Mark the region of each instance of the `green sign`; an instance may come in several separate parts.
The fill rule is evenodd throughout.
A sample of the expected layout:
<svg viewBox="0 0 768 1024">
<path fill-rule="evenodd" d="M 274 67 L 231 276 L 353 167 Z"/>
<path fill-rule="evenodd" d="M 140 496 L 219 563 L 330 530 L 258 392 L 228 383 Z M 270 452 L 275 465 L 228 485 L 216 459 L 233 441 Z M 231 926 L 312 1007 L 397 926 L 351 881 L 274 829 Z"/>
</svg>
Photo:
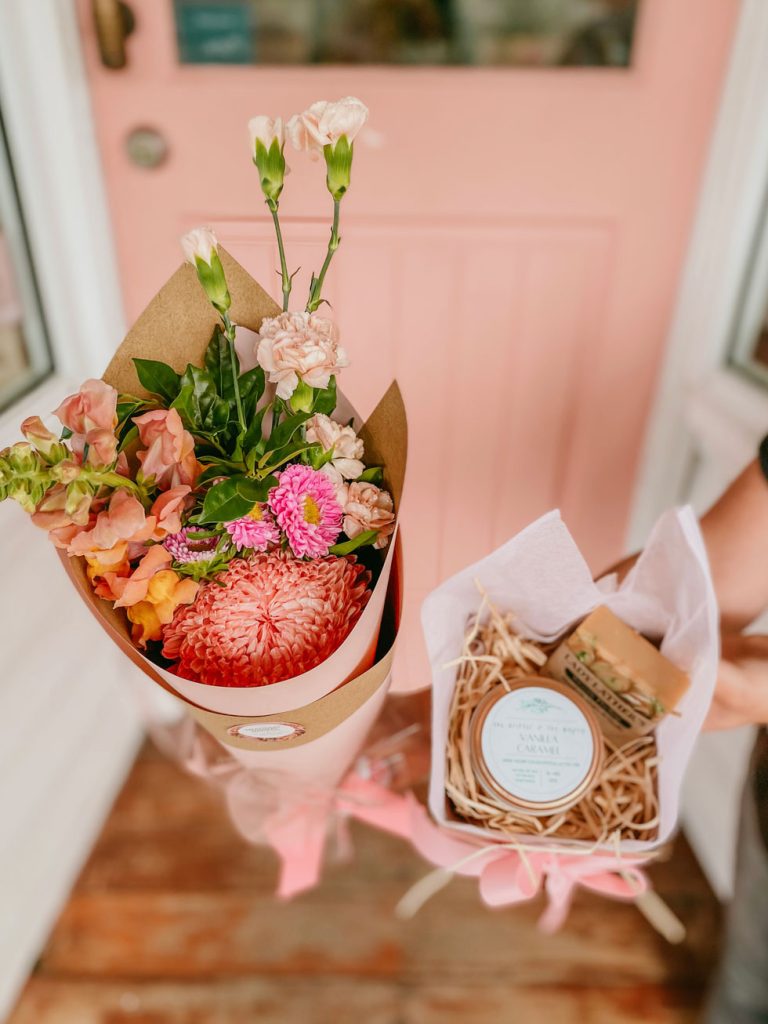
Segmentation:
<svg viewBox="0 0 768 1024">
<path fill-rule="evenodd" d="M 180 62 L 194 64 L 252 64 L 255 58 L 254 31 L 251 0 L 219 2 L 215 0 L 174 0 L 176 27 Z"/>
</svg>

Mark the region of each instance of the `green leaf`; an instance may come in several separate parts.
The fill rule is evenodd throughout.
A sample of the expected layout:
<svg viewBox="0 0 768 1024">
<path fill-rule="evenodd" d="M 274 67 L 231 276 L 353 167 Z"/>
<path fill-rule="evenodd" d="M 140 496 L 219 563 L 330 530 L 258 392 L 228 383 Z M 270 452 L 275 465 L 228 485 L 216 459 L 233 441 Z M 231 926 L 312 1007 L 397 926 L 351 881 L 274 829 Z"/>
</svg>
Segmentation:
<svg viewBox="0 0 768 1024">
<path fill-rule="evenodd" d="M 263 472 L 267 466 L 269 472 L 273 472 L 285 463 L 292 461 L 307 452 L 313 446 L 299 440 L 295 439 L 276 451 L 270 452 L 261 458 L 259 465 Z"/>
<path fill-rule="evenodd" d="M 115 432 L 122 450 L 133 438 L 137 432 L 131 421 L 138 414 L 153 408 L 153 402 L 143 400 L 127 395 L 119 395 L 116 410 L 118 421 Z"/>
<path fill-rule="evenodd" d="M 134 358 L 134 363 L 139 381 L 146 390 L 157 395 L 169 403 L 173 402 L 179 393 L 180 385 L 180 377 L 171 367 L 162 362 L 148 359 Z"/>
<path fill-rule="evenodd" d="M 189 364 L 181 378 L 181 389 L 171 406 L 179 411 L 186 427 L 193 433 L 208 433 L 215 436 L 226 430 L 229 420 L 230 404 L 218 394 L 215 383 L 209 371 Z"/>
<path fill-rule="evenodd" d="M 203 523 L 228 522 L 246 515 L 256 503 L 265 501 L 271 488 L 277 484 L 276 478 L 271 476 L 259 481 L 242 475 L 232 477 L 214 485 L 207 491 L 199 521 Z"/>
<path fill-rule="evenodd" d="M 383 481 L 383 468 L 379 466 L 374 466 L 372 467 L 368 467 L 358 478 L 360 481 L 371 482 L 379 486 Z"/>
<path fill-rule="evenodd" d="M 118 451 L 123 451 L 135 441 L 138 439 L 139 435 L 138 427 L 132 424 L 128 429 L 118 433 L 119 444 L 118 445 Z"/>
<path fill-rule="evenodd" d="M 378 531 L 370 530 L 359 534 L 353 539 L 332 546 L 328 551 L 332 554 L 342 556 L 349 554 L 361 547 L 375 542 L 378 536 Z"/>
<path fill-rule="evenodd" d="M 265 371 L 258 365 L 252 369 L 241 374 L 238 381 L 243 408 L 247 421 L 255 414 L 258 403 L 265 390 Z"/>
<path fill-rule="evenodd" d="M 262 434 L 262 426 L 264 417 L 268 407 L 264 406 L 254 414 L 249 423 L 246 432 L 242 439 L 242 446 L 243 450 L 250 453 L 256 447 L 260 448 L 259 455 L 263 454 L 265 443 Z"/>
<path fill-rule="evenodd" d="M 286 417 L 271 433 L 266 446 L 266 451 L 275 451 L 282 448 L 291 441 L 297 431 L 310 417 L 312 413 L 308 411 L 303 411 Z"/>
<path fill-rule="evenodd" d="M 328 387 L 324 389 L 316 389 L 315 396 L 312 408 L 313 413 L 322 413 L 326 415 L 330 415 L 336 407 L 337 401 L 337 395 L 336 376 L 331 376 Z"/>
<path fill-rule="evenodd" d="M 303 457 L 305 462 L 307 462 L 313 469 L 318 470 L 328 463 L 333 459 L 333 448 L 326 451 L 318 444 L 311 444 L 305 451 Z"/>
<path fill-rule="evenodd" d="M 220 327 L 216 326 L 204 356 L 204 366 L 213 381 L 218 395 L 234 403 L 234 388 L 229 343 Z M 235 354 L 236 371 L 239 377 L 240 368 L 237 355 Z"/>
<path fill-rule="evenodd" d="M 229 477 L 241 473 L 241 470 L 237 470 L 228 465 L 217 462 L 212 462 L 200 473 L 196 480 L 195 485 L 198 488 L 220 477 Z"/>
</svg>

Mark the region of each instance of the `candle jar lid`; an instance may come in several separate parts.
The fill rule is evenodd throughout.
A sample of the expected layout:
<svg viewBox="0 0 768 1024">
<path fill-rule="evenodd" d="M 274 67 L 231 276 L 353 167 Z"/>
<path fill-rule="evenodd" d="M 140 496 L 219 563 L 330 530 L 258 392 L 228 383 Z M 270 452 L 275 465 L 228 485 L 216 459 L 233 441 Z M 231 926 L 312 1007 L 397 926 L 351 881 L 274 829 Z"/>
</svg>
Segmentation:
<svg viewBox="0 0 768 1024">
<path fill-rule="evenodd" d="M 602 769 L 604 750 L 602 734 L 592 711 L 571 688 L 546 678 L 531 676 L 495 687 L 482 698 L 473 712 L 470 723 L 470 759 L 477 781 L 486 794 L 511 810 L 535 816 L 546 816 L 564 811 L 576 804 L 595 784 Z"/>
</svg>

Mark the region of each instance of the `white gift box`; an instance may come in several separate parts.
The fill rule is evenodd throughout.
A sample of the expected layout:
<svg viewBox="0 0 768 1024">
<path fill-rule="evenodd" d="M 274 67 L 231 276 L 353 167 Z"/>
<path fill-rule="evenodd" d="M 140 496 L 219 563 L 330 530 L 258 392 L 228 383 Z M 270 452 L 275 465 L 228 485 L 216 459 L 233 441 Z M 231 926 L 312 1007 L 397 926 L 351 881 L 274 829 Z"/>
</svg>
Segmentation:
<svg viewBox="0 0 768 1024">
<path fill-rule="evenodd" d="M 690 676 L 691 684 L 678 707 L 679 714 L 667 716 L 656 730 L 660 816 L 659 834 L 653 841 L 628 840 L 621 843 L 621 853 L 636 857 L 650 854 L 669 839 L 677 824 L 681 788 L 686 766 L 712 700 L 719 658 L 718 610 L 703 540 L 693 511 L 688 507 L 669 511 L 659 519 L 640 558 L 620 585 L 614 575 L 594 582 L 588 566 L 557 510 L 544 515 L 494 552 L 450 578 L 428 596 L 422 607 L 422 620 L 432 671 L 432 746 L 429 808 L 436 823 L 477 843 L 489 844 L 508 843 L 510 838 L 460 819 L 452 810 L 445 794 L 446 749 L 451 701 L 457 676 L 456 659 L 461 655 L 468 617 L 477 612 L 481 601 L 477 581 L 500 611 L 514 611 L 521 629 L 529 638 L 547 643 L 557 639 L 597 607 L 603 604 L 640 633 L 662 639 L 661 652 Z M 564 850 L 599 846 L 582 841 L 520 835 L 520 846 L 534 848 L 556 844 Z M 614 842 L 604 847 L 615 853 Z"/>
</svg>

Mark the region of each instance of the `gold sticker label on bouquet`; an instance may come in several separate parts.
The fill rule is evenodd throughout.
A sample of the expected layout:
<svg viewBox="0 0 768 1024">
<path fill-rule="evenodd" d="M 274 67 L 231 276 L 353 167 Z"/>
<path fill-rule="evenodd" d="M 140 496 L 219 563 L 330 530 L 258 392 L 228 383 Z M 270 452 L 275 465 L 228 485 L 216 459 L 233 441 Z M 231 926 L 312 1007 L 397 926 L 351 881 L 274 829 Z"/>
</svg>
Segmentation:
<svg viewBox="0 0 768 1024">
<path fill-rule="evenodd" d="M 227 731 L 230 735 L 262 742 L 283 741 L 299 737 L 303 735 L 305 731 L 304 727 L 298 724 L 285 722 L 251 722 L 230 727 Z"/>
</svg>

